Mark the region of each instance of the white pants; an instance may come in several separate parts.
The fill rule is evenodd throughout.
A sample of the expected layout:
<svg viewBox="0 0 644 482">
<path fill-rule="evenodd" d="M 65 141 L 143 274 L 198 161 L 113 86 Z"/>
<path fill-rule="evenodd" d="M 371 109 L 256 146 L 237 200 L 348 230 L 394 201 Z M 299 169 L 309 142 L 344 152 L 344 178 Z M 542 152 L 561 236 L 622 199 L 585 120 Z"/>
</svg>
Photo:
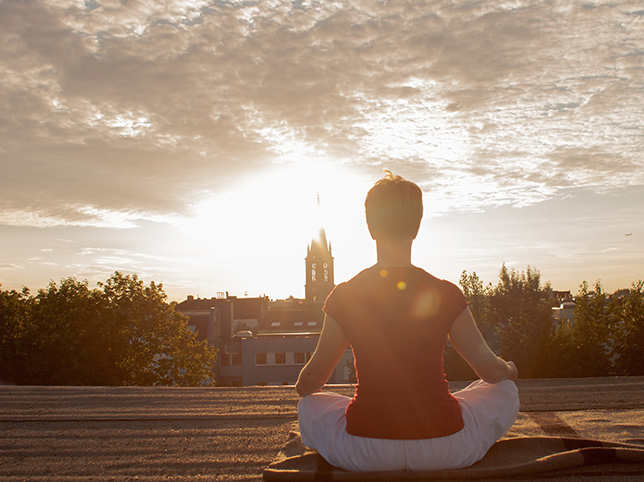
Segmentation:
<svg viewBox="0 0 644 482">
<path fill-rule="evenodd" d="M 478 380 L 462 390 L 453 394 L 460 403 L 464 425 L 461 431 L 445 437 L 412 440 L 380 439 L 354 436 L 346 432 L 345 410 L 351 399 L 334 393 L 320 392 L 304 397 L 298 407 L 300 432 L 303 444 L 316 450 L 332 465 L 353 471 L 416 470 L 434 470 L 467 467 L 482 459 L 492 445 L 512 427 L 519 410 L 518 392 L 515 383 L 509 380 L 494 384 Z"/>
</svg>

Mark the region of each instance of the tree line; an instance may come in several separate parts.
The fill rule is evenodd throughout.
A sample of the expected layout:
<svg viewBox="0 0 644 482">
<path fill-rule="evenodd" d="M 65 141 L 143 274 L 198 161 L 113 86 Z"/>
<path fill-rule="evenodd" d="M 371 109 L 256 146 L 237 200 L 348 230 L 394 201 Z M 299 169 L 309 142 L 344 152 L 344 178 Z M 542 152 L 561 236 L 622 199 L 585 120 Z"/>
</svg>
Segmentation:
<svg viewBox="0 0 644 482">
<path fill-rule="evenodd" d="M 0 383 L 47 385 L 169 385 L 184 386 L 215 385 L 214 370 L 216 350 L 197 340 L 187 325 L 187 317 L 176 311 L 173 303 L 169 303 L 161 285 L 153 282 L 146 286 L 136 275 L 124 275 L 116 271 L 105 283 L 98 283 L 98 288 L 91 289 L 86 281 L 79 281 L 74 278 L 63 279 L 59 284 L 53 282 L 33 296 L 26 287 L 21 292 L 0 290 Z"/>
<path fill-rule="evenodd" d="M 644 375 L 644 281 L 633 282 L 629 290 L 623 289 L 611 296 L 606 293 L 599 280 L 592 289 L 584 280 L 575 298 L 574 320 L 558 320 L 553 318 L 552 308 L 560 305 L 549 284 L 541 282 L 540 272 L 528 266 L 526 272 L 509 269 L 503 264 L 496 284 L 486 284 L 474 273 L 463 272 L 459 282 L 481 331 L 493 350 L 500 356 L 516 363 L 522 378 L 539 378 L 617 376 Z M 475 379 L 474 373 L 448 344 L 445 355 L 446 372 L 449 379 Z"/>
<path fill-rule="evenodd" d="M 69 278 L 53 283 L 33 296 L 26 287 L 21 292 L 0 290 L 0 383 L 55 385 L 166 385 L 187 386 L 216 385 L 214 371 L 216 350 L 197 340 L 187 325 L 187 317 L 176 311 L 159 284 L 146 285 L 135 275 L 116 273 L 92 290 L 87 282 Z M 515 361 L 523 378 L 584 377 L 623 375 L 644 375 L 644 281 L 634 282 L 629 290 L 620 290 L 619 296 L 609 296 L 598 281 L 592 288 L 584 281 L 575 297 L 574 320 L 555 320 L 552 315 L 552 308 L 559 305 L 549 284 L 543 284 L 538 270 L 528 267 L 526 271 L 510 270 L 503 264 L 496 284 L 486 284 L 474 273 L 462 272 L 460 284 L 483 335 L 494 351 L 505 359 Z M 448 343 L 445 354 L 445 370 L 450 380 L 473 380 L 476 376 Z"/>
</svg>

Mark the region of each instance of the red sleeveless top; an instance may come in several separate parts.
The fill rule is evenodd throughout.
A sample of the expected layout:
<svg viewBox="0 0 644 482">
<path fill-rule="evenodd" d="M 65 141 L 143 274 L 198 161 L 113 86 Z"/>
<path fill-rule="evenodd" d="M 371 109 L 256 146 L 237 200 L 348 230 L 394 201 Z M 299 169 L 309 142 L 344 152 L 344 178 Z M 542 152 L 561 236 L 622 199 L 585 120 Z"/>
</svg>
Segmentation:
<svg viewBox="0 0 644 482">
<path fill-rule="evenodd" d="M 450 282 L 438 279 L 418 267 L 384 268 L 374 266 L 363 271 L 349 281 L 336 286 L 326 300 L 323 310 L 341 326 L 353 350 L 357 379 L 355 394 L 346 411 L 347 433 L 358 436 L 386 439 L 419 439 L 441 437 L 455 433 L 463 428 L 460 406 L 457 400 L 450 394 L 444 372 L 443 353 L 451 325 L 468 304 L 460 289 Z"/>
</svg>

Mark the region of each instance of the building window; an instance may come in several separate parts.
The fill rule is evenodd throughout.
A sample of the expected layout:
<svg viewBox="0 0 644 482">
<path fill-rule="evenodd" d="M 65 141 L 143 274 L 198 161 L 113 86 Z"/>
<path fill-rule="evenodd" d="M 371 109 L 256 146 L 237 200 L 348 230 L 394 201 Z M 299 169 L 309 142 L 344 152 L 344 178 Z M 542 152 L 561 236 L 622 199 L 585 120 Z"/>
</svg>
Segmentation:
<svg viewBox="0 0 644 482">
<path fill-rule="evenodd" d="M 278 320 L 277 322 L 273 322 L 271 323 L 271 327 L 278 327 L 280 326 L 280 322 Z"/>
<path fill-rule="evenodd" d="M 223 366 L 229 366 L 230 364 L 230 359 L 229 354 L 225 353 L 224 353 L 220 355 L 220 365 Z"/>
<path fill-rule="evenodd" d="M 232 354 L 232 365 L 241 365 L 242 359 L 242 358 L 241 354 L 237 353 L 233 353 L 235 354 Z"/>
<path fill-rule="evenodd" d="M 315 321 L 311 322 L 308 322 L 307 325 L 310 326 L 316 326 L 317 324 L 317 322 Z"/>
<path fill-rule="evenodd" d="M 285 364 L 286 362 L 286 354 L 284 353 L 276 353 L 275 356 L 275 363 L 278 364 Z"/>
<path fill-rule="evenodd" d="M 302 365 L 303 364 L 306 362 L 306 354 L 303 352 L 295 352 L 294 355 L 294 363 Z"/>
<path fill-rule="evenodd" d="M 306 352 L 306 359 L 307 363 L 311 358 L 312 354 L 312 352 Z"/>
<path fill-rule="evenodd" d="M 256 356 L 256 365 L 266 365 L 267 363 L 267 354 L 265 353 L 257 353 Z"/>
<path fill-rule="evenodd" d="M 296 321 L 295 323 L 294 321 L 294 326 L 298 327 L 303 326 L 303 322 L 301 321 Z"/>
</svg>

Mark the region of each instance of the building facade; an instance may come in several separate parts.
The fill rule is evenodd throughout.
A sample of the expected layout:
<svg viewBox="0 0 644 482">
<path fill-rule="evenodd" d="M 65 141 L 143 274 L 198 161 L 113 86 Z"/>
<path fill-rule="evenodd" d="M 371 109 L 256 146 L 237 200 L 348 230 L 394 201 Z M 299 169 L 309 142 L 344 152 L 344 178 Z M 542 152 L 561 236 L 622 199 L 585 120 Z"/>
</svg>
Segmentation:
<svg viewBox="0 0 644 482">
<path fill-rule="evenodd" d="M 322 228 L 308 246 L 305 261 L 305 299 L 291 297 L 285 300 L 271 300 L 267 297 L 251 298 L 239 298 L 222 293 L 218 297 L 206 299 L 195 298 L 190 296 L 175 308 L 189 318 L 188 325 L 200 340 L 205 340 L 218 351 L 215 373 L 218 386 L 291 385 L 295 383 L 300 371 L 315 350 L 323 324 L 324 316 L 322 309 L 324 301 L 334 286 L 333 255 L 325 233 Z M 352 379 L 353 355 L 348 347 L 328 383 L 350 383 Z"/>
</svg>

